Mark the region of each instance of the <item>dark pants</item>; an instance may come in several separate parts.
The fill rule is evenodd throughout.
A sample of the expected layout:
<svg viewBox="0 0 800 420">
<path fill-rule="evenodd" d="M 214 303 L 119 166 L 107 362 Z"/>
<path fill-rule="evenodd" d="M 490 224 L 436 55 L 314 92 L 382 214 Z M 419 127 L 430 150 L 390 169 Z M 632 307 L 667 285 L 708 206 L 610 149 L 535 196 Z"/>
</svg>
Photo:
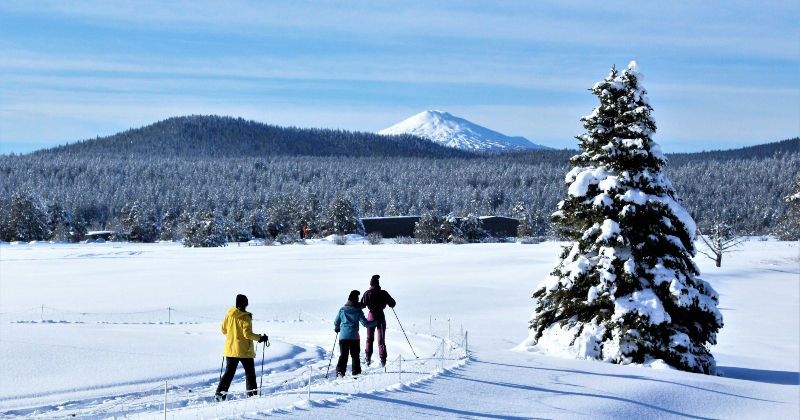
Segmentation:
<svg viewBox="0 0 800 420">
<path fill-rule="evenodd" d="M 226 357 L 226 367 L 225 372 L 222 377 L 216 391 L 216 395 L 221 395 L 223 400 L 226 398 L 226 394 L 235 375 L 238 364 L 241 362 L 245 372 L 246 384 L 246 388 L 248 391 L 257 389 L 257 384 L 253 358 L 242 358 Z M 248 397 L 257 395 L 257 391 L 247 392 Z"/>
<path fill-rule="evenodd" d="M 385 363 L 387 359 L 387 353 L 385 341 L 386 327 L 386 320 L 382 316 L 380 323 L 374 327 L 367 328 L 367 333 L 365 351 L 367 360 L 370 361 L 374 348 L 373 343 L 377 334 L 378 346 L 378 351 L 381 362 Z M 368 316 L 368 320 L 374 320 L 372 312 Z"/>
<path fill-rule="evenodd" d="M 352 375 L 359 375 L 361 371 L 360 361 L 359 357 L 360 353 L 360 340 L 356 339 L 355 340 L 341 339 L 339 340 L 340 354 L 336 368 L 337 374 L 343 376 L 345 375 L 347 364 L 348 354 L 352 359 Z"/>
</svg>

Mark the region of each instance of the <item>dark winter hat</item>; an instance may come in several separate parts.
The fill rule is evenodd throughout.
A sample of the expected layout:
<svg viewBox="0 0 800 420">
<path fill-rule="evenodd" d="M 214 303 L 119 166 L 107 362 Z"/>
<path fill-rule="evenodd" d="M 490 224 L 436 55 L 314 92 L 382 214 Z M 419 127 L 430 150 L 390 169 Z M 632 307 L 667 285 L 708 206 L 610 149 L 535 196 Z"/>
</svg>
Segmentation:
<svg viewBox="0 0 800 420">
<path fill-rule="evenodd" d="M 349 295 L 348 297 L 348 301 L 355 303 L 358 302 L 360 294 L 360 291 L 356 290 L 352 290 Z"/>
<path fill-rule="evenodd" d="M 379 283 L 380 275 L 375 274 L 377 275 L 373 275 L 370 281 L 370 286 L 379 286 Z"/>
<path fill-rule="evenodd" d="M 244 308 L 249 305 L 248 304 L 248 299 L 245 295 L 239 294 L 238 294 L 236 298 L 236 307 L 239 308 Z"/>
</svg>

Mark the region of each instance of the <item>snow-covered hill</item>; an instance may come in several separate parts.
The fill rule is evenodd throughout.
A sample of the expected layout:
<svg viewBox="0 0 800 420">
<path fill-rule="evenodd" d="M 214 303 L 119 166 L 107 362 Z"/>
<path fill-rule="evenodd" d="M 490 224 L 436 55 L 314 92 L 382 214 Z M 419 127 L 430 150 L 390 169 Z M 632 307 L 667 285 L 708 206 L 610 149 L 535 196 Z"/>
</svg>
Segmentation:
<svg viewBox="0 0 800 420">
<path fill-rule="evenodd" d="M 532 143 L 523 137 L 510 137 L 439 110 L 428 110 L 414 116 L 379 132 L 384 135 L 411 134 L 428 138 L 433 141 L 452 147 L 471 150 L 492 151 L 526 149 L 550 149 L 548 147 Z"/>
</svg>

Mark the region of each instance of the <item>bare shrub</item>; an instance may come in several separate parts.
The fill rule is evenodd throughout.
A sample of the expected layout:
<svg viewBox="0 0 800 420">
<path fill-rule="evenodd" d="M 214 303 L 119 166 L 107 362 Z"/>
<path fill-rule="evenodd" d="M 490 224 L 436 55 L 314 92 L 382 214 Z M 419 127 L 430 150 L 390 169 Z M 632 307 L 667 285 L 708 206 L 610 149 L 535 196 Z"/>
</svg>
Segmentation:
<svg viewBox="0 0 800 420">
<path fill-rule="evenodd" d="M 337 245 L 344 245 L 348 242 L 348 237 L 345 235 L 334 235 L 333 238 L 333 242 Z"/>
<path fill-rule="evenodd" d="M 413 244 L 415 243 L 415 239 L 410 237 L 404 236 L 399 236 L 394 239 L 395 244 Z"/>
<path fill-rule="evenodd" d="M 270 246 L 274 245 L 274 241 L 271 237 L 267 236 L 266 238 L 256 238 L 248 242 L 248 246 Z"/>
<path fill-rule="evenodd" d="M 540 242 L 539 238 L 535 237 L 527 236 L 523 236 L 525 237 L 518 238 L 517 242 L 521 244 L 536 244 L 540 243 Z"/>
<path fill-rule="evenodd" d="M 451 235 L 449 239 L 449 242 L 457 245 L 464 244 L 468 242 L 463 236 L 459 235 Z"/>
<path fill-rule="evenodd" d="M 275 241 L 279 242 L 283 245 L 299 244 L 304 245 L 306 244 L 304 239 L 300 238 L 299 234 L 289 233 L 280 233 L 275 239 Z"/>
<path fill-rule="evenodd" d="M 381 232 L 373 232 L 367 235 L 367 237 L 368 241 L 370 245 L 379 245 L 381 244 L 383 239 L 382 234 Z"/>
</svg>

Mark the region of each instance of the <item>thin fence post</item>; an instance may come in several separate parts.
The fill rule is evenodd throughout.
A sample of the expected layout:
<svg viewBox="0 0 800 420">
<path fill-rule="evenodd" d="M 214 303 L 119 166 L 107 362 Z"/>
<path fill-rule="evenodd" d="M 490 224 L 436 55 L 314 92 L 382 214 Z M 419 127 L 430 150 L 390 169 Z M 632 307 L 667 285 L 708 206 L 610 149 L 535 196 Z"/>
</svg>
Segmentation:
<svg viewBox="0 0 800 420">
<path fill-rule="evenodd" d="M 402 361 L 403 359 L 401 354 L 399 357 L 399 383 L 402 384 Z"/>
<path fill-rule="evenodd" d="M 165 381 L 164 396 L 164 419 L 167 420 L 167 389 L 168 383 L 169 382 Z"/>
<path fill-rule="evenodd" d="M 432 315 L 429 315 L 429 323 L 430 331 L 430 335 L 433 336 L 432 325 Z"/>
<path fill-rule="evenodd" d="M 302 310 L 298 310 L 298 322 L 302 322 L 301 319 L 301 314 Z"/>
<path fill-rule="evenodd" d="M 172 311 L 171 307 L 168 307 L 168 324 L 171 324 L 171 309 Z"/>
<path fill-rule="evenodd" d="M 309 373 L 308 392 L 308 400 L 310 403 L 311 390 L 311 386 L 313 371 L 313 366 L 309 366 Z"/>
<path fill-rule="evenodd" d="M 450 319 L 448 319 L 448 340 L 451 340 L 451 326 Z"/>
<path fill-rule="evenodd" d="M 468 333 L 467 331 L 464 335 L 464 338 L 465 358 L 468 354 Z"/>
<path fill-rule="evenodd" d="M 43 315 L 44 305 L 42 305 L 41 310 L 40 322 L 43 323 Z"/>
<path fill-rule="evenodd" d="M 442 339 L 442 352 L 440 358 L 440 362 L 441 370 L 444 371 L 444 357 L 445 345 L 445 341 L 446 340 Z"/>
</svg>

